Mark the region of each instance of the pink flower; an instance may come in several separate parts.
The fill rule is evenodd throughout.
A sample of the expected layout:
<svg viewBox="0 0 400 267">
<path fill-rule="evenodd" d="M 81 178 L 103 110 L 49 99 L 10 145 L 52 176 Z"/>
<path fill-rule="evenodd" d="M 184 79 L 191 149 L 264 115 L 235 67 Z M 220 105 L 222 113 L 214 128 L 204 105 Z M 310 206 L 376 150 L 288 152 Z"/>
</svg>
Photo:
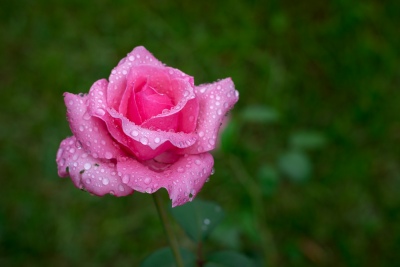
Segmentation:
<svg viewBox="0 0 400 267">
<path fill-rule="evenodd" d="M 112 71 L 108 82 L 105 78 L 93 84 L 88 94 L 64 94 L 68 120 L 73 134 L 61 142 L 57 155 L 58 174 L 62 177 L 70 176 L 75 186 L 96 195 L 101 196 L 108 193 L 117 196 L 124 196 L 130 194 L 135 190 L 141 192 L 152 193 L 163 187 L 167 189 L 173 206 L 182 205 L 196 196 L 211 173 L 213 165 L 213 158 L 209 151 L 214 149 L 219 129 L 225 115 L 238 100 L 238 94 L 230 77 L 211 84 L 195 86 L 193 77 L 189 76 L 177 69 L 165 66 L 143 47 L 137 47 L 121 61 Z"/>
</svg>

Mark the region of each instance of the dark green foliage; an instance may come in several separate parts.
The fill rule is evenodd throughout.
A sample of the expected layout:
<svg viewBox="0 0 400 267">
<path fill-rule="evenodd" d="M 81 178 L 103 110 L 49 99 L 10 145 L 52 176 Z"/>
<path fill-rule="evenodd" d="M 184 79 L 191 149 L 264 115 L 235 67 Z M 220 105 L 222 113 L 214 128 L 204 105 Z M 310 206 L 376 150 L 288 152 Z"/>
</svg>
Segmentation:
<svg viewBox="0 0 400 267">
<path fill-rule="evenodd" d="M 167 244 L 150 195 L 137 193 L 125 198 L 95 197 L 76 189 L 69 179 L 57 178 L 55 156 L 60 140 L 71 134 L 66 120 L 62 94 L 66 91 L 74 93 L 87 92 L 94 81 L 108 77 L 112 68 L 135 46 L 144 45 L 161 61 L 194 76 L 196 85 L 231 76 L 240 92 L 240 100 L 230 116 L 235 125 L 228 128 L 219 150 L 215 152 L 215 173 L 198 196 L 218 203 L 225 211 L 225 219 L 210 237 L 204 255 L 228 248 L 237 249 L 262 266 L 264 261 L 273 266 L 393 266 L 400 261 L 400 118 L 400 66 L 400 1 L 346 1 L 342 0 L 328 1 L 161 1 L 157 0 L 137 1 L 20 0 L 0 2 L 0 180 L 0 266 L 138 266 L 146 256 Z M 311 167 L 302 183 L 293 182 L 287 170 L 288 153 L 303 153 Z M 183 232 L 178 232 L 180 245 L 186 248 L 192 244 Z M 285 173 L 279 166 L 281 156 L 285 158 Z"/>
</svg>

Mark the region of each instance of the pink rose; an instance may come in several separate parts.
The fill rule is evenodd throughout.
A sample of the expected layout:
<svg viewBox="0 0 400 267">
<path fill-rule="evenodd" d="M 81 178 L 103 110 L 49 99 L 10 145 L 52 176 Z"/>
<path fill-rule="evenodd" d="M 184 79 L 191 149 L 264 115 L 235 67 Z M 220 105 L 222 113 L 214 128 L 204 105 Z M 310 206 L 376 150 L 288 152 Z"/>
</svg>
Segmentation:
<svg viewBox="0 0 400 267">
<path fill-rule="evenodd" d="M 96 195 L 101 196 L 108 193 L 117 196 L 124 196 L 130 194 L 135 190 L 140 192 L 153 193 L 162 187 L 167 189 L 173 206 L 182 205 L 196 196 L 211 173 L 213 165 L 213 157 L 208 151 L 214 149 L 220 126 L 225 115 L 238 100 L 238 94 L 231 79 L 227 78 L 214 83 L 195 86 L 193 77 L 189 76 L 177 69 L 165 66 L 143 47 L 137 47 L 112 70 L 109 80 L 103 79 L 92 84 L 89 95 L 64 93 L 68 119 L 73 136 L 67 138 L 61 142 L 57 155 L 58 174 L 62 177 L 70 176 L 75 186 Z"/>
</svg>

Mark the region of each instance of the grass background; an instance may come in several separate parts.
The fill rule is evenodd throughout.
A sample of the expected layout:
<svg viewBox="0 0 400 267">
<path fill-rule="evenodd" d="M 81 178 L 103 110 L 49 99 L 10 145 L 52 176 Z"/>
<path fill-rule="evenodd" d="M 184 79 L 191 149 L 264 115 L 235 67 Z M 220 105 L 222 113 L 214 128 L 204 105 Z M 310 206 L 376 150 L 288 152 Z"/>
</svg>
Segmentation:
<svg viewBox="0 0 400 267">
<path fill-rule="evenodd" d="M 394 266 L 400 262 L 400 169 L 399 160 L 400 122 L 399 118 L 400 52 L 400 1 L 215 1 L 204 2 L 147 0 L 143 1 L 35 1 L 21 0 L 0 2 L 0 178 L 0 266 L 136 266 L 152 251 L 167 244 L 150 196 L 139 193 L 120 199 L 109 196 L 97 198 L 75 189 L 69 179 L 58 179 L 54 157 L 60 141 L 71 133 L 66 122 L 62 94 L 66 91 L 74 93 L 87 92 L 94 81 L 108 76 L 111 70 L 134 46 L 143 45 L 163 62 L 194 76 L 196 84 L 211 82 L 224 77 L 232 77 L 240 94 L 240 101 L 231 113 L 232 123 L 225 134 L 222 148 L 215 152 L 216 172 L 198 197 L 220 203 L 227 215 L 223 224 L 216 229 L 205 250 L 236 249 L 259 262 L 265 256 L 269 266 Z M 317 149 L 301 151 L 300 159 L 285 161 L 285 156 L 293 150 L 293 139 L 299 132 L 316 133 L 324 138 L 325 144 Z M 193 246 L 178 229 L 180 243 L 187 248 Z"/>
</svg>

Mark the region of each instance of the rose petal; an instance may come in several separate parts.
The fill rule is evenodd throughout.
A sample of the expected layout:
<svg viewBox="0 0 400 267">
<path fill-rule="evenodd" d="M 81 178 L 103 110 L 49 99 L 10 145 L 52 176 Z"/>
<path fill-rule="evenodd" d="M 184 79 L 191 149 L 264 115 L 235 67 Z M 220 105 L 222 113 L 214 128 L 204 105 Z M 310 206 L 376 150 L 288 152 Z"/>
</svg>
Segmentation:
<svg viewBox="0 0 400 267">
<path fill-rule="evenodd" d="M 63 140 L 58 151 L 56 160 L 58 167 L 58 173 L 60 177 L 65 177 L 70 176 L 75 186 L 80 189 L 85 190 L 95 195 L 100 196 L 107 194 L 111 194 L 117 196 L 125 196 L 133 193 L 133 190 L 122 182 L 121 178 L 118 174 L 115 164 L 108 160 L 95 159 L 83 149 L 84 148 L 79 146 L 76 138 L 73 136 Z"/>
<path fill-rule="evenodd" d="M 80 143 L 83 148 L 95 158 L 102 158 L 109 159 L 126 155 L 115 143 L 110 135 L 104 122 L 97 118 L 90 115 L 87 109 L 87 103 L 89 96 L 80 96 L 68 93 L 64 93 L 64 100 L 67 107 L 67 115 L 71 131 Z M 104 80 L 96 83 L 97 86 L 105 85 L 106 81 Z"/>
<path fill-rule="evenodd" d="M 133 159 L 128 159 L 117 163 L 117 168 L 120 173 L 122 173 L 122 182 L 133 189 L 140 192 L 153 193 L 159 189 L 164 187 L 168 191 L 173 207 L 184 204 L 194 198 L 201 189 L 205 182 L 211 174 L 213 165 L 213 157 L 208 153 L 201 153 L 203 154 L 181 156 L 181 158 L 164 171 L 158 172 L 150 169 L 137 161 Z"/>
<path fill-rule="evenodd" d="M 131 67 L 135 66 L 142 65 L 163 66 L 163 64 L 159 61 L 147 50 L 143 46 L 139 46 L 134 48 L 127 56 L 121 60 L 117 66 L 113 69 L 109 78 L 110 83 L 108 89 L 107 102 L 109 106 L 117 110 L 123 94 L 125 90 L 127 83 L 127 76 L 130 71 Z"/>
<path fill-rule="evenodd" d="M 188 154 L 200 153 L 214 149 L 217 141 L 219 129 L 225 115 L 233 106 L 238 100 L 239 93 L 235 90 L 234 85 L 231 79 L 227 78 L 211 84 L 203 85 L 196 87 L 196 97 L 199 102 L 199 114 L 197 120 L 196 132 L 198 136 L 196 143 L 194 145 L 177 151 L 177 153 Z"/>
<path fill-rule="evenodd" d="M 133 87 L 130 88 L 128 86 L 124 93 L 119 107 L 119 112 L 120 114 L 124 114 L 128 119 L 138 125 L 142 124 L 143 120 L 139 112 L 139 110 L 136 101 L 136 95 Z M 136 87 L 138 85 L 145 84 L 147 79 L 143 77 L 142 78 L 137 80 L 135 83 Z"/>
<path fill-rule="evenodd" d="M 186 106 L 190 100 L 194 99 L 195 97 L 194 87 L 186 80 L 176 79 L 171 80 L 170 88 L 174 88 L 174 90 L 166 93 L 173 98 L 176 104 L 173 108 L 162 113 L 156 116 L 151 118 L 142 124 L 142 128 L 143 127 L 151 129 L 153 128 L 157 129 L 166 130 L 170 129 L 174 131 L 178 130 L 171 127 L 175 124 L 171 124 L 178 120 L 181 116 L 182 111 Z M 197 105 L 197 101 L 195 101 L 189 104 L 192 109 L 191 116 L 197 116 L 198 109 Z M 192 127 L 185 125 L 189 123 L 182 124 L 182 130 L 186 130 L 183 132 L 192 132 L 190 131 L 185 131 L 189 128 L 195 127 L 196 122 L 193 119 L 192 123 Z"/>
<path fill-rule="evenodd" d="M 141 160 L 147 160 L 153 158 L 167 150 L 174 147 L 183 148 L 193 145 L 196 140 L 196 134 L 194 133 L 189 134 L 163 131 L 155 131 L 138 126 L 116 111 L 105 106 L 105 97 L 106 89 L 100 80 L 93 85 L 90 91 L 89 106 L 89 110 L 92 115 L 103 120 L 106 124 L 109 132 L 113 138 L 123 145 Z"/>
<path fill-rule="evenodd" d="M 167 95 L 158 93 L 158 92 L 148 85 L 145 85 L 140 92 L 136 93 L 136 103 L 142 118 L 144 121 L 150 119 L 155 116 L 162 113 L 163 110 L 168 110 L 172 108 L 173 104 L 171 100 Z M 177 125 L 177 120 L 176 123 Z"/>
</svg>

